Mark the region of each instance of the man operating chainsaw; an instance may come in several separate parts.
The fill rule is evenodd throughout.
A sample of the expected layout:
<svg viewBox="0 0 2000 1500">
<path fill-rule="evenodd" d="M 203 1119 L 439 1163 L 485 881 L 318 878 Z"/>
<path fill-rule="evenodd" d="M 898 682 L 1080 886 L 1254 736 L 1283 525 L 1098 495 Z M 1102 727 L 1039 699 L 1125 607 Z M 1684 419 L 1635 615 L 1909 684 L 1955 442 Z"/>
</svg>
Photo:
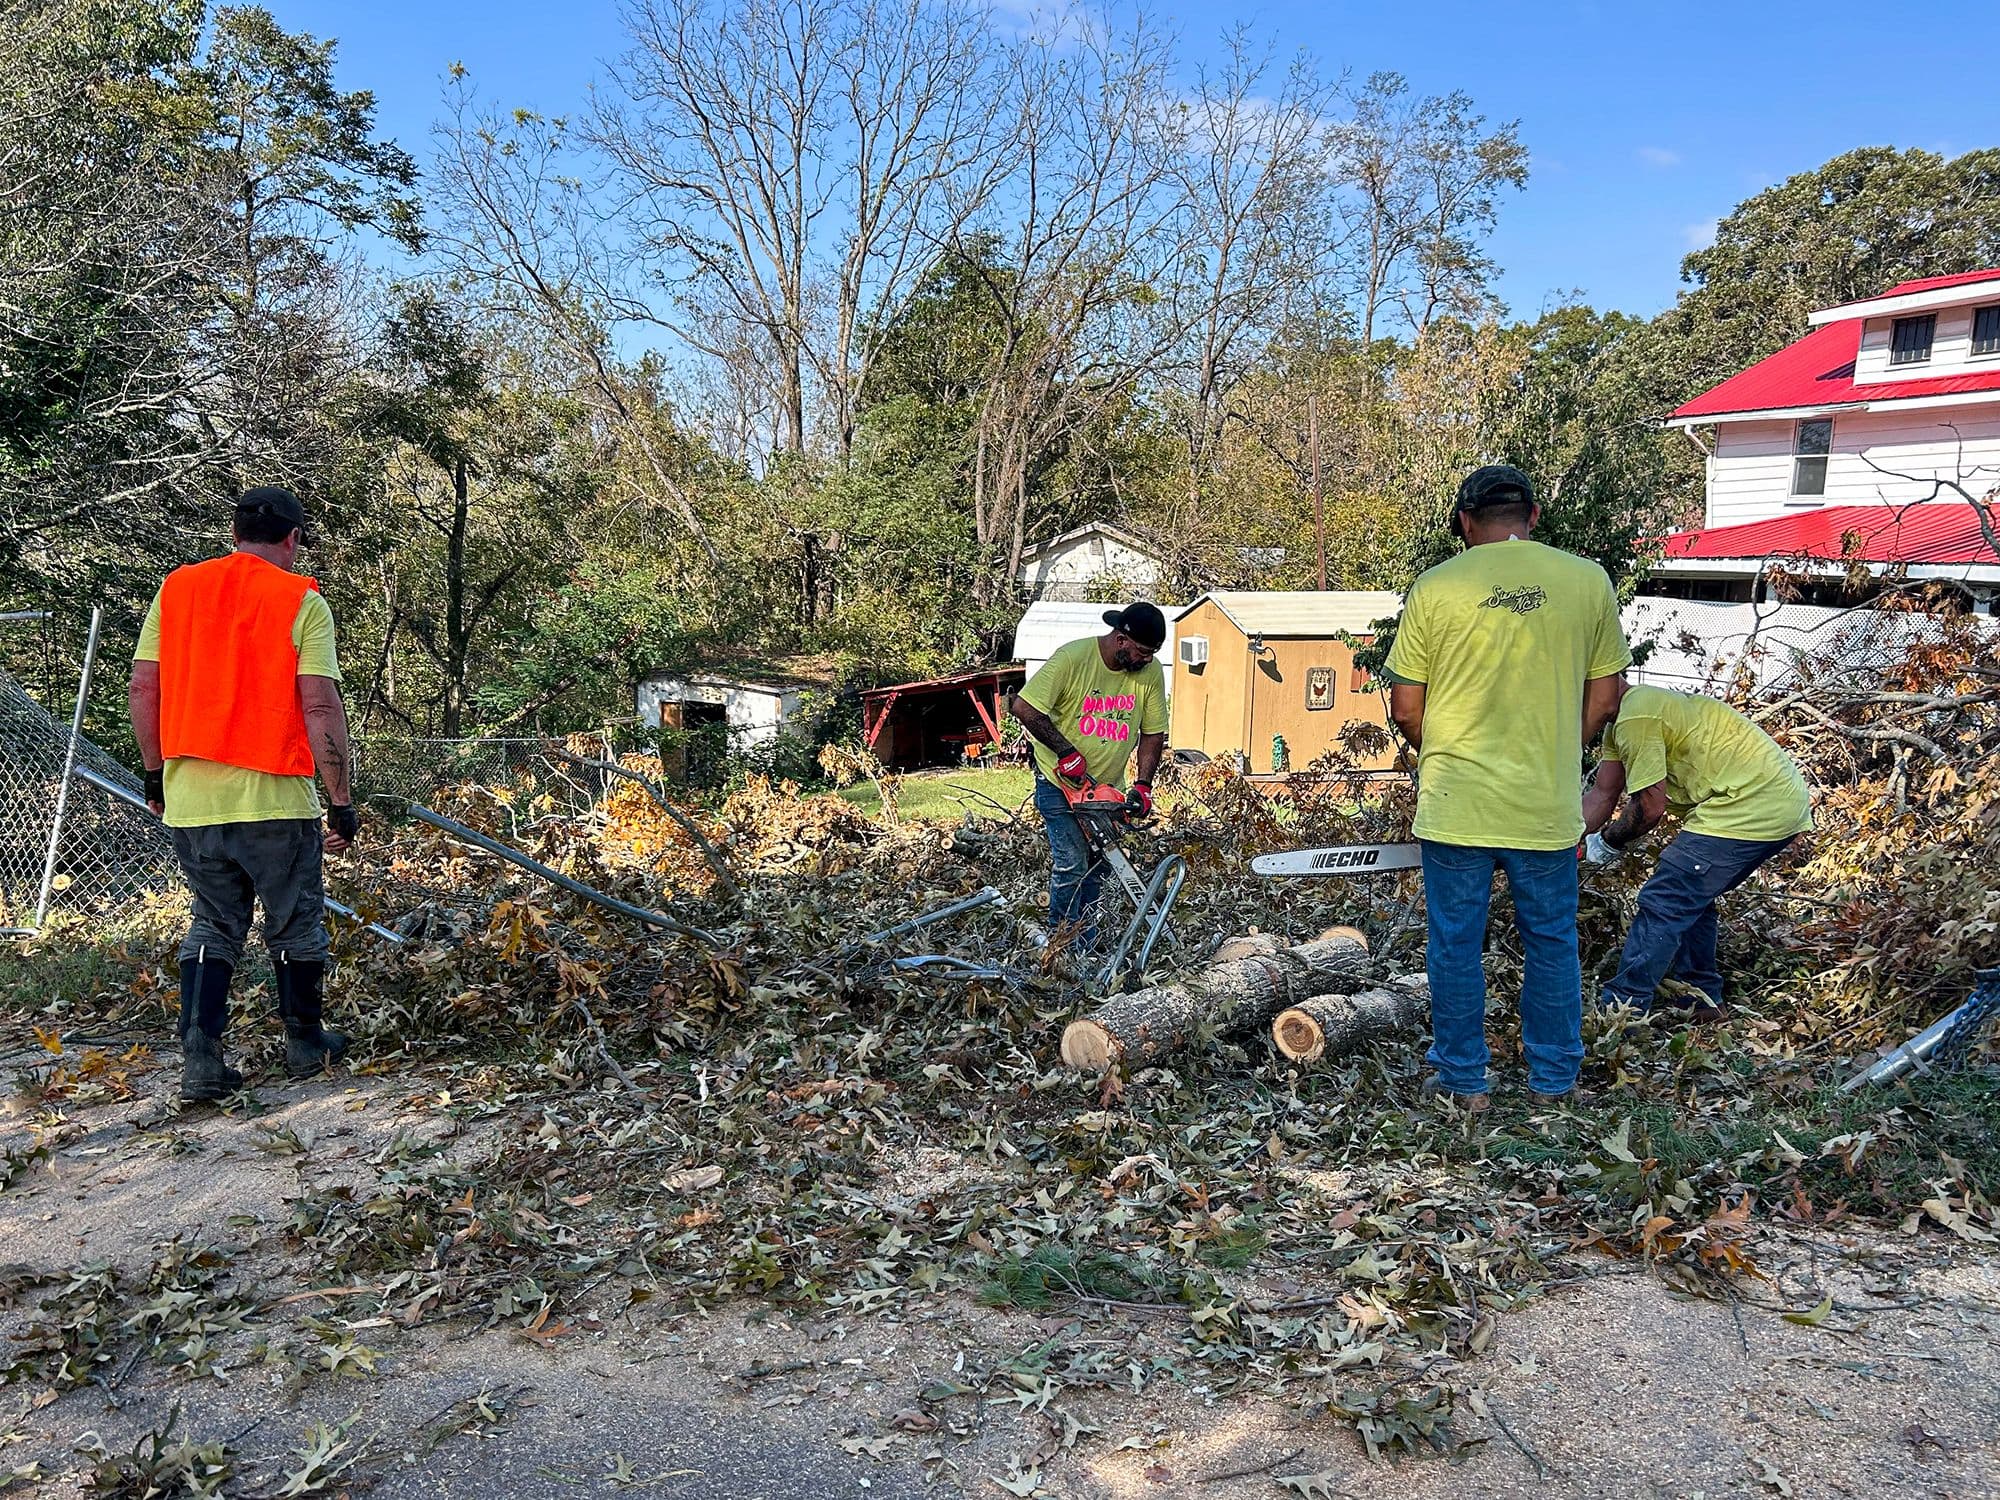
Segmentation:
<svg viewBox="0 0 2000 1500">
<path fill-rule="evenodd" d="M 1657 870 L 1641 890 L 1617 974 L 1602 992 L 1605 1004 L 1625 1004 L 1643 1013 L 1655 1010 L 1655 988 L 1671 973 L 1700 996 L 1665 1001 L 1684 1018 L 1705 1023 L 1722 1017 L 1723 988 L 1717 962 L 1718 900 L 1813 825 L 1808 788 L 1794 761 L 1749 718 L 1713 698 L 1646 685 L 1630 686 L 1622 675 L 1615 684 L 1617 708 L 1594 781 L 1582 800 L 1591 860 L 1615 858 L 1673 811 L 1682 819 L 1681 830 L 1662 850 Z"/>
<path fill-rule="evenodd" d="M 1427 904 L 1427 961 L 1433 1028 L 1428 1089 L 1475 1111 L 1489 1105 L 1483 952 L 1495 870 L 1506 874 L 1525 957 L 1520 1012 L 1531 1097 L 1539 1104 L 1561 1100 L 1576 1088 L 1582 1050 L 1576 846 L 1583 833 L 1580 781 L 1583 747 L 1611 716 L 1614 679 L 1630 662 L 1611 581 L 1600 566 L 1529 540 L 1541 513 L 1528 477 L 1509 465 L 1476 469 L 1461 485 L 1449 525 L 1466 550 L 1419 576 L 1409 591 L 1388 661 L 1392 716 L 1419 756 L 1416 818 Z"/>
<path fill-rule="evenodd" d="M 1050 934 L 1068 931 L 1077 947 L 1086 952 L 1096 943 L 1096 912 L 1102 877 L 1071 805 L 1079 798 L 1119 786 L 1136 749 L 1135 776 L 1126 797 L 1134 816 L 1151 814 L 1152 780 L 1166 743 L 1167 713 L 1163 672 L 1155 658 L 1167 635 L 1163 613 L 1151 603 L 1137 602 L 1104 614 L 1107 633 L 1063 644 L 1009 702 L 1010 710 L 1034 740 L 1035 806 L 1044 822 L 1051 854 Z"/>
</svg>

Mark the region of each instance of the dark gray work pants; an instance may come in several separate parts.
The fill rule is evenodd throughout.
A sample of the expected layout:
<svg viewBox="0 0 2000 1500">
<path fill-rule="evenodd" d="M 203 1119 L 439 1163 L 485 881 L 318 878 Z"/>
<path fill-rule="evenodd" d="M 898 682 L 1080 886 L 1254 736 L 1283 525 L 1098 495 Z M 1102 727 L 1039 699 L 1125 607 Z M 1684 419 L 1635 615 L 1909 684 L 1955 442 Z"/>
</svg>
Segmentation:
<svg viewBox="0 0 2000 1500">
<path fill-rule="evenodd" d="M 264 941 L 274 958 L 292 962 L 324 962 L 329 954 L 322 875 L 321 825 L 315 819 L 242 822 L 171 830 L 177 858 L 193 896 L 193 921 L 178 954 L 183 964 L 204 957 L 236 966 L 248 934 L 254 902 L 262 904 Z"/>
</svg>

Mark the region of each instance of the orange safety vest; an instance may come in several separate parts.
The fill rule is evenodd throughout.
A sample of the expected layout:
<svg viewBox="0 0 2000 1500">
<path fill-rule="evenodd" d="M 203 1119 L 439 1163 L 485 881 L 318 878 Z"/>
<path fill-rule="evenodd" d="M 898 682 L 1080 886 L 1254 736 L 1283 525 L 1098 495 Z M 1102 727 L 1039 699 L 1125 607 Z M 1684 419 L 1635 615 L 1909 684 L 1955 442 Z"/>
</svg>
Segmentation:
<svg viewBox="0 0 2000 1500">
<path fill-rule="evenodd" d="M 318 590 L 316 580 L 289 572 L 251 554 L 236 551 L 225 557 L 176 569 L 162 585 L 159 610 L 160 734 L 163 757 L 203 759 L 284 776 L 312 776 L 315 767 L 296 684 L 298 653 L 291 634 L 305 593 Z"/>
</svg>

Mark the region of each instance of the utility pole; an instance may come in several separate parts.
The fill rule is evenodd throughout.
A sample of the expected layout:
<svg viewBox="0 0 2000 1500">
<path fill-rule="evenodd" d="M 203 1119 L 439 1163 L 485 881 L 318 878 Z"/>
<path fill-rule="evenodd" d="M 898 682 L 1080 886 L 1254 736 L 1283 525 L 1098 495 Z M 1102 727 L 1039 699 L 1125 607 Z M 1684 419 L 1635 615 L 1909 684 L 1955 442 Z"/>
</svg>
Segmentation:
<svg viewBox="0 0 2000 1500">
<path fill-rule="evenodd" d="M 1317 551 L 1317 586 L 1320 591 L 1327 590 L 1326 544 L 1317 414 L 1317 399 L 1315 394 L 1308 394 L 1308 443 L 1310 451 L 1311 481 Z"/>
</svg>

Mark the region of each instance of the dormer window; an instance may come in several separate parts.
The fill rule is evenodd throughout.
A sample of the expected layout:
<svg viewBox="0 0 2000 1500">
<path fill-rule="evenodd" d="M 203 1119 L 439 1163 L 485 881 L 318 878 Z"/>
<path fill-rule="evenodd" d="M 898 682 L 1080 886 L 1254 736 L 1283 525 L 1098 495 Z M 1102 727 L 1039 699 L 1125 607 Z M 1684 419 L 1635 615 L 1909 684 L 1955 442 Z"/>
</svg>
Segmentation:
<svg viewBox="0 0 2000 1500">
<path fill-rule="evenodd" d="M 1896 366 L 1929 362 L 1931 357 L 1936 321 L 1934 314 L 1894 319 L 1891 343 L 1891 365 Z"/>
<path fill-rule="evenodd" d="M 2000 354 L 2000 304 L 1976 309 L 1973 318 L 1971 353 L 1977 355 Z"/>
<path fill-rule="evenodd" d="M 1811 498 L 1824 496 L 1833 422 L 1827 418 L 1802 420 L 1796 423 L 1793 450 L 1794 460 L 1791 493 L 1794 497 Z"/>
</svg>

